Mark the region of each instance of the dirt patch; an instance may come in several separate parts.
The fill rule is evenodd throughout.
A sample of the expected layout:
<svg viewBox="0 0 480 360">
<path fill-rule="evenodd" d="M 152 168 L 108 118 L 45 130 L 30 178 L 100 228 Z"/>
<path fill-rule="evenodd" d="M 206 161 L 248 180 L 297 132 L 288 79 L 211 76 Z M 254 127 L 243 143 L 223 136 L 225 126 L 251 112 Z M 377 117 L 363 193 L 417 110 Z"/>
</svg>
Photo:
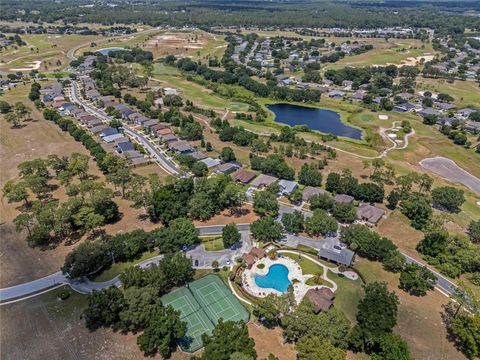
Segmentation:
<svg viewBox="0 0 480 360">
<path fill-rule="evenodd" d="M 296 360 L 296 352 L 293 344 L 284 343 L 282 331 L 279 327 L 273 329 L 269 329 L 263 326 L 259 326 L 251 322 L 248 326 L 249 335 L 255 340 L 255 347 L 259 359 L 266 359 L 271 354 L 275 355 L 281 360 Z"/>
<path fill-rule="evenodd" d="M 58 291 L 56 290 L 49 293 L 24 301 L 0 307 L 0 315 L 2 320 L 0 326 L 0 337 L 1 357 L 6 360 L 33 359 L 77 360 L 82 359 L 130 359 L 135 360 L 145 359 L 144 355 L 138 348 L 136 341 L 137 335 L 115 333 L 109 329 L 100 329 L 92 333 L 86 329 L 84 322 L 81 318 L 81 314 L 86 305 L 86 296 L 74 293 L 65 301 L 61 302 L 56 299 Z M 172 355 L 171 360 L 185 360 L 190 357 L 178 351 Z M 162 359 L 158 354 L 154 359 Z"/>
<path fill-rule="evenodd" d="M 193 56 L 195 52 L 203 48 L 211 37 L 210 35 L 200 31 L 194 31 L 192 32 L 167 32 L 151 37 L 144 42 L 143 47 L 145 49 L 154 52 L 156 57 L 163 55 L 170 54 L 181 56 Z"/>
<path fill-rule="evenodd" d="M 209 220 L 204 222 L 200 221 L 194 221 L 195 226 L 225 225 L 227 224 L 234 223 L 238 224 L 251 223 L 255 221 L 259 218 L 257 214 L 253 211 L 253 207 L 249 204 L 242 205 L 241 215 L 231 215 L 229 208 L 216 215 Z"/>
<path fill-rule="evenodd" d="M 463 184 L 477 194 L 480 195 L 480 179 L 474 176 L 457 165 L 454 161 L 447 158 L 441 157 L 430 158 L 424 159 L 420 161 L 420 165 L 424 168 L 436 174 L 449 181 Z"/>
</svg>

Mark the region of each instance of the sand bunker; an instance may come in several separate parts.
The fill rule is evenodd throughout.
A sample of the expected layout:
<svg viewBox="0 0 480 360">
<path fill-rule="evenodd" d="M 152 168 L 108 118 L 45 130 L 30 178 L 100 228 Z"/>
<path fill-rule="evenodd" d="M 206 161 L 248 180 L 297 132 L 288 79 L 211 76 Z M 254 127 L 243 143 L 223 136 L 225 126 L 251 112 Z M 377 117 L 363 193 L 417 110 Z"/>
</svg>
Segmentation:
<svg viewBox="0 0 480 360">
<path fill-rule="evenodd" d="M 480 195 L 480 179 L 474 176 L 460 167 L 453 161 L 447 158 L 441 157 L 435 157 L 433 158 L 426 158 L 419 162 L 422 167 L 436 174 L 449 181 L 463 184 L 477 194 Z"/>
<path fill-rule="evenodd" d="M 10 71 L 26 71 L 37 70 L 39 69 L 42 62 L 40 61 L 34 61 L 30 62 L 26 62 L 27 66 L 29 64 L 31 65 L 29 67 L 21 68 L 11 68 Z"/>
</svg>

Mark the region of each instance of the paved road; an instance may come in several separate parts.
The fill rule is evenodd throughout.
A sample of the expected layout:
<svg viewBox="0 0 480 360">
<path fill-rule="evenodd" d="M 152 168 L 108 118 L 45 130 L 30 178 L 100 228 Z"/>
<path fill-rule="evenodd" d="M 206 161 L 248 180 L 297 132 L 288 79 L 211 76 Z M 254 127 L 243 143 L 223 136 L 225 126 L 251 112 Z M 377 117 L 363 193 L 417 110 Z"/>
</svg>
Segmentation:
<svg viewBox="0 0 480 360">
<path fill-rule="evenodd" d="M 143 145 L 149 152 L 154 159 L 156 159 L 160 166 L 168 173 L 173 174 L 181 175 L 182 173 L 175 163 L 166 156 L 151 143 L 145 136 L 130 128 L 124 127 L 124 132 L 131 137 L 133 137 Z M 85 108 L 85 110 L 91 113 L 99 118 L 103 121 L 108 123 L 114 119 L 91 106 L 84 100 L 79 96 L 78 84 L 72 82 L 71 93 L 70 91 L 72 101 L 79 104 Z"/>
</svg>

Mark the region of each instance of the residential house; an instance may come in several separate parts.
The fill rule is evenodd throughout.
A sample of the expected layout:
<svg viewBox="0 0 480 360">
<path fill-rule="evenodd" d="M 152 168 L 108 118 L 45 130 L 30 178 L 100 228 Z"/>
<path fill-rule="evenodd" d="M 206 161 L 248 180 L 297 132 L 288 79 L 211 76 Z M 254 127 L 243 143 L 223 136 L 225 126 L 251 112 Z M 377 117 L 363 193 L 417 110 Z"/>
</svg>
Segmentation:
<svg viewBox="0 0 480 360">
<path fill-rule="evenodd" d="M 102 131 L 107 128 L 107 126 L 103 124 L 101 125 L 96 126 L 89 128 L 89 130 L 90 132 L 95 135 L 100 133 Z"/>
<path fill-rule="evenodd" d="M 278 182 L 279 188 L 279 193 L 282 195 L 288 196 L 289 195 L 298 188 L 298 183 L 294 181 L 291 181 L 282 179 Z"/>
<path fill-rule="evenodd" d="M 457 108 L 458 107 L 452 104 L 441 102 L 434 102 L 434 105 L 438 110 L 443 111 L 447 111 L 452 110 Z"/>
<path fill-rule="evenodd" d="M 467 131 L 474 134 L 480 134 L 480 122 L 470 122 L 464 126 L 465 131 Z"/>
<path fill-rule="evenodd" d="M 177 153 L 182 154 L 191 153 L 193 150 L 192 146 L 186 141 L 180 140 L 182 141 L 175 141 L 168 144 L 168 148 L 171 150 L 176 152 Z"/>
<path fill-rule="evenodd" d="M 256 173 L 254 173 L 254 172 L 242 169 L 232 174 L 232 178 L 233 178 L 235 182 L 239 183 L 244 184 L 244 185 L 249 183 L 256 177 Z"/>
<path fill-rule="evenodd" d="M 337 90 L 333 90 L 329 92 L 328 95 L 330 98 L 339 99 L 344 97 L 346 93 L 342 91 Z"/>
<path fill-rule="evenodd" d="M 125 142 L 122 142 L 117 144 L 116 146 L 116 150 L 118 154 L 121 154 L 127 151 L 131 151 L 135 150 L 134 144 L 129 141 Z"/>
<path fill-rule="evenodd" d="M 380 220 L 385 216 L 385 211 L 382 209 L 369 204 L 362 204 L 358 207 L 357 212 L 357 219 L 361 221 L 363 221 L 371 225 L 377 225 Z"/>
<path fill-rule="evenodd" d="M 471 114 L 478 111 L 470 108 L 463 108 L 465 109 L 461 109 L 456 112 L 455 115 L 458 117 L 468 118 Z"/>
<path fill-rule="evenodd" d="M 217 166 L 214 171 L 216 173 L 222 173 L 226 175 L 228 175 L 234 172 L 240 168 L 241 167 L 237 164 L 233 163 L 224 163 Z"/>
<path fill-rule="evenodd" d="M 431 108 L 425 108 L 417 112 L 417 114 L 423 117 L 430 116 L 439 116 L 440 114 L 440 112 Z"/>
<path fill-rule="evenodd" d="M 164 135 L 160 135 L 160 138 L 161 142 L 167 144 L 178 141 L 178 138 L 172 133 Z"/>
<path fill-rule="evenodd" d="M 190 156 L 191 156 L 197 160 L 202 160 L 206 158 L 207 158 L 207 156 L 201 152 L 197 151 L 195 151 L 190 154 Z"/>
<path fill-rule="evenodd" d="M 336 202 L 343 203 L 352 203 L 354 199 L 354 197 L 349 195 L 343 194 L 338 194 L 334 197 L 334 201 Z"/>
<path fill-rule="evenodd" d="M 413 110 L 416 109 L 416 106 L 412 104 L 407 102 L 408 103 L 399 104 L 394 106 L 394 110 L 396 111 L 403 112 L 408 112 Z"/>
<path fill-rule="evenodd" d="M 359 91 L 357 92 L 356 92 L 350 96 L 350 100 L 351 99 L 354 101 L 362 101 L 365 96 L 365 93 Z"/>
<path fill-rule="evenodd" d="M 221 164 L 221 162 L 219 159 L 215 159 L 208 157 L 199 161 L 203 163 L 208 167 L 206 168 L 210 169 L 217 166 Z"/>
<path fill-rule="evenodd" d="M 104 137 L 116 134 L 118 134 L 118 130 L 114 128 L 110 127 L 107 127 L 100 133 L 100 137 Z"/>
<path fill-rule="evenodd" d="M 266 187 L 278 181 L 278 177 L 277 179 L 276 177 L 264 174 L 260 174 L 256 179 L 254 179 L 250 185 L 251 187 L 255 188 L 259 188 Z"/>
<path fill-rule="evenodd" d="M 306 186 L 303 191 L 302 194 L 302 199 L 304 202 L 308 202 L 312 196 L 323 194 L 325 193 L 325 191 L 319 188 L 310 186 Z"/>
<path fill-rule="evenodd" d="M 116 133 L 102 137 L 103 141 L 107 143 L 111 143 L 120 138 L 123 137 L 123 134 L 119 133 Z"/>
</svg>

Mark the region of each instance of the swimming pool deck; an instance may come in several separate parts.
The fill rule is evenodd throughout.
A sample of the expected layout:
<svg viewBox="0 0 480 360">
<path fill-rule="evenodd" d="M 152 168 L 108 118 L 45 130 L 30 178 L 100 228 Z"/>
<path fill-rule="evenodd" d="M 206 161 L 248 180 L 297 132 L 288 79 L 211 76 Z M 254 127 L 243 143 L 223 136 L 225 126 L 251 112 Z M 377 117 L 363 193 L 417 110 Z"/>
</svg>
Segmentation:
<svg viewBox="0 0 480 360">
<path fill-rule="evenodd" d="M 294 295 L 296 302 L 300 303 L 308 290 L 311 289 L 317 289 L 328 286 L 321 285 L 315 286 L 310 286 L 306 284 L 306 281 L 315 275 L 309 274 L 303 274 L 301 267 L 297 262 L 290 258 L 284 257 L 280 257 L 273 260 L 267 257 L 258 260 L 250 269 L 246 269 L 242 276 L 243 287 L 247 292 L 256 297 L 263 298 L 271 294 L 279 296 L 284 294 L 272 288 L 262 288 L 257 285 L 255 281 L 255 276 L 268 274 L 270 266 L 277 264 L 281 264 L 287 267 L 288 271 L 288 278 L 292 283 Z M 324 276 L 325 280 L 331 283 L 333 287 L 327 287 L 336 292 L 337 285 Z M 258 268 L 259 263 L 265 265 L 263 269 Z M 319 263 L 324 269 L 324 275 L 328 269 Z"/>
</svg>

